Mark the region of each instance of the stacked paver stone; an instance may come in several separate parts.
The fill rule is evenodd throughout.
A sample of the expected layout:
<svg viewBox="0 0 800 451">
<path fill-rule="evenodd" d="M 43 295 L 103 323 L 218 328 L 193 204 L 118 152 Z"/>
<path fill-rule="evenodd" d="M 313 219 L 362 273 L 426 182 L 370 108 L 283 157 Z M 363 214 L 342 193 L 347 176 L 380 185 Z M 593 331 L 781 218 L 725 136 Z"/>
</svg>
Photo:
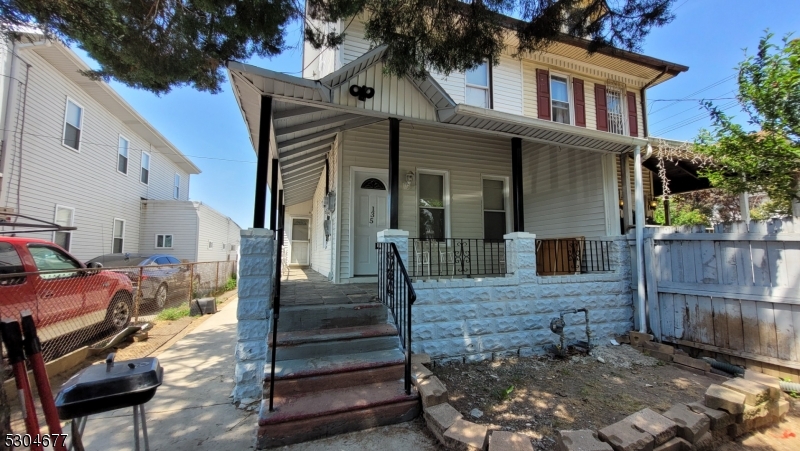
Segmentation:
<svg viewBox="0 0 800 451">
<path fill-rule="evenodd" d="M 719 385 L 711 385 L 705 395 L 705 406 L 725 411 L 733 416 L 734 422 L 728 426 L 727 432 L 730 438 L 736 438 L 754 430 L 768 426 L 781 421 L 789 411 L 789 402 L 783 399 L 778 380 L 769 376 L 747 370 L 744 378 L 731 379 Z"/>
</svg>

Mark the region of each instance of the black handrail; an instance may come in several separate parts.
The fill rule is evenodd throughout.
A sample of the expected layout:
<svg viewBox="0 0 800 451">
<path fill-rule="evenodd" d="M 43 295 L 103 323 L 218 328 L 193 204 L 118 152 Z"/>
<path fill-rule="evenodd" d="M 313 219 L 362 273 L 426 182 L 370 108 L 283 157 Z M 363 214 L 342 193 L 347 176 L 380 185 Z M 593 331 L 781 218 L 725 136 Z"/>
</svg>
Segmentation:
<svg viewBox="0 0 800 451">
<path fill-rule="evenodd" d="M 395 243 L 375 243 L 378 254 L 379 278 L 378 276 L 379 299 L 393 314 L 395 324 L 405 352 L 405 388 L 406 394 L 411 394 L 411 346 L 412 306 L 416 299 L 416 294 L 402 259 Z"/>
<path fill-rule="evenodd" d="M 277 238 L 277 245 L 275 261 L 275 270 L 273 296 L 273 314 L 271 358 L 270 388 L 269 393 L 269 411 L 273 412 L 275 374 L 278 320 L 280 313 L 280 296 L 282 256 L 282 251 L 284 235 L 282 227 L 276 230 Z"/>
<path fill-rule="evenodd" d="M 409 242 L 409 256 L 411 273 L 413 277 L 436 276 L 472 276 L 503 275 L 508 274 L 508 258 L 510 240 L 500 239 L 496 240 L 463 238 L 430 239 L 426 238 L 411 238 Z"/>
</svg>

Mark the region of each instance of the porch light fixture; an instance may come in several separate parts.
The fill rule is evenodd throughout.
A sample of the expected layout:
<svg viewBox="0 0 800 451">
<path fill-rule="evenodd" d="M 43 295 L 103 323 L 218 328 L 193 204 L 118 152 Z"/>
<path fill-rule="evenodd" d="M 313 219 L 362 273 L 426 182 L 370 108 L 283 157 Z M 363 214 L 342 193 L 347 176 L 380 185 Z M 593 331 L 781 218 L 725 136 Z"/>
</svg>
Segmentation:
<svg viewBox="0 0 800 451">
<path fill-rule="evenodd" d="M 364 85 L 360 86 L 356 85 L 351 85 L 349 89 L 349 93 L 353 96 L 358 98 L 359 101 L 364 101 L 373 97 L 375 92 L 374 88 Z"/>
<path fill-rule="evenodd" d="M 655 210 L 658 206 L 658 200 L 654 198 L 651 198 L 650 202 L 649 200 L 649 206 L 651 210 Z"/>
<path fill-rule="evenodd" d="M 409 189 L 414 186 L 414 182 L 415 176 L 413 172 L 410 171 L 409 170 L 405 176 L 404 189 L 408 190 Z"/>
<path fill-rule="evenodd" d="M 624 201 L 625 200 L 621 199 L 619 201 L 619 207 L 620 209 L 624 208 Z"/>
</svg>

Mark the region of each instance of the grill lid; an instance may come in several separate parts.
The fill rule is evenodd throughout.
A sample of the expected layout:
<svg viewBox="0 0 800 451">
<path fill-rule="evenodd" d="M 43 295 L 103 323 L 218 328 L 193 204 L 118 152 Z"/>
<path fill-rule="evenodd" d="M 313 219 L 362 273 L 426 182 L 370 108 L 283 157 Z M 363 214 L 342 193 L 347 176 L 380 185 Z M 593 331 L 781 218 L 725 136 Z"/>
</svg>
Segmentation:
<svg viewBox="0 0 800 451">
<path fill-rule="evenodd" d="M 118 362 L 114 362 L 114 356 L 112 352 L 106 360 L 106 365 L 93 365 L 81 371 L 65 382 L 56 399 L 56 404 L 59 408 L 85 402 L 106 398 L 139 393 L 152 396 L 154 389 L 161 385 L 163 377 L 163 370 L 157 358 L 142 358 Z"/>
</svg>

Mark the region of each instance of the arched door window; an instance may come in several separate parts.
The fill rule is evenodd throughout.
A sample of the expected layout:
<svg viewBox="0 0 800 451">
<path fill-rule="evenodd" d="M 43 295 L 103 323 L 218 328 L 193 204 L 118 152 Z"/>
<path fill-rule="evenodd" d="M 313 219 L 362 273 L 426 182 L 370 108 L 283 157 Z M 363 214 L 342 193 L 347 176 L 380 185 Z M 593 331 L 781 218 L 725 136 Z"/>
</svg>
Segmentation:
<svg viewBox="0 0 800 451">
<path fill-rule="evenodd" d="M 378 179 L 374 178 L 369 178 L 362 183 L 361 188 L 364 189 L 382 190 L 386 190 L 384 183 Z"/>
</svg>

